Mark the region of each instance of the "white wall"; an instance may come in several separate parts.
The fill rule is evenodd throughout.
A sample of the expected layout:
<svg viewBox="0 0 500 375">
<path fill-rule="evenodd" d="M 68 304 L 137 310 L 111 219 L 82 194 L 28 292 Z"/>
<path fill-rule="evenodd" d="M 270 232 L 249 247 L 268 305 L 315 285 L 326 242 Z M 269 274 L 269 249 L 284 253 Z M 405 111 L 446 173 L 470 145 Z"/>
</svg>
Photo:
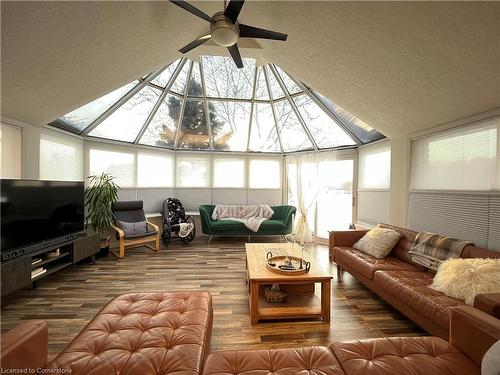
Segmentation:
<svg viewBox="0 0 500 375">
<path fill-rule="evenodd" d="M 407 227 L 407 218 L 408 196 L 410 173 L 410 140 L 407 136 L 391 139 L 391 176 L 389 202 L 389 215 L 388 219 L 389 223 L 398 226 L 403 227 Z"/>
</svg>

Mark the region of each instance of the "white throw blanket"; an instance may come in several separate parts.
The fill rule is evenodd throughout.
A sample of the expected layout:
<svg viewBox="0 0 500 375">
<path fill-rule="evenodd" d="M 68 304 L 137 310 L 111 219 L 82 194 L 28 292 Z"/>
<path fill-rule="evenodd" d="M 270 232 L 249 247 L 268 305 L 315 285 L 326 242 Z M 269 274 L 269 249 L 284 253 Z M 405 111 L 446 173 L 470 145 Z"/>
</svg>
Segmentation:
<svg viewBox="0 0 500 375">
<path fill-rule="evenodd" d="M 217 204 L 211 216 L 212 220 L 223 220 L 221 219 L 237 221 L 243 223 L 246 227 L 254 232 L 258 231 L 262 222 L 270 218 L 274 215 L 274 211 L 269 206 L 264 204 L 254 205 L 229 205 Z"/>
</svg>

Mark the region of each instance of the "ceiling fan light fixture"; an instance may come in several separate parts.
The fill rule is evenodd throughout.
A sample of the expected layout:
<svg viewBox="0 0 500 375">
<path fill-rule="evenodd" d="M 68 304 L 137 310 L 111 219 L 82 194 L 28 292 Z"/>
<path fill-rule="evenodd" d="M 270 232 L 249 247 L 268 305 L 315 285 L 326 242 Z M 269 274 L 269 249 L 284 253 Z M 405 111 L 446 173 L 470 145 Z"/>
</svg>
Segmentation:
<svg viewBox="0 0 500 375">
<path fill-rule="evenodd" d="M 210 26 L 210 32 L 212 36 L 212 40 L 219 46 L 228 47 L 234 45 L 238 41 L 239 35 L 239 29 L 237 24 L 233 23 L 228 19 L 224 15 L 221 11 L 213 16 L 213 21 Z"/>
<path fill-rule="evenodd" d="M 217 28 L 211 33 L 213 41 L 218 45 L 220 46 L 227 47 L 234 45 L 238 40 L 238 34 L 233 31 L 232 29 L 224 27 L 220 27 L 218 28 Z"/>
</svg>

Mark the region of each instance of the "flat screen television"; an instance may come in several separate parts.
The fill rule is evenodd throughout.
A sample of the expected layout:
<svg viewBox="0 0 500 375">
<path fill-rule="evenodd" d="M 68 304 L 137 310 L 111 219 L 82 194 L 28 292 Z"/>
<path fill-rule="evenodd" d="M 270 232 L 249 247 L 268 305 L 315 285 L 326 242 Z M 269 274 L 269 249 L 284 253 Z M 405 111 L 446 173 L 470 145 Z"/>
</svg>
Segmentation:
<svg viewBox="0 0 500 375">
<path fill-rule="evenodd" d="M 0 192 L 1 216 L 1 251 L 3 260 L 31 252 L 52 244 L 69 240 L 84 231 L 84 187 L 83 182 L 49 181 L 30 180 L 2 179 Z"/>
</svg>

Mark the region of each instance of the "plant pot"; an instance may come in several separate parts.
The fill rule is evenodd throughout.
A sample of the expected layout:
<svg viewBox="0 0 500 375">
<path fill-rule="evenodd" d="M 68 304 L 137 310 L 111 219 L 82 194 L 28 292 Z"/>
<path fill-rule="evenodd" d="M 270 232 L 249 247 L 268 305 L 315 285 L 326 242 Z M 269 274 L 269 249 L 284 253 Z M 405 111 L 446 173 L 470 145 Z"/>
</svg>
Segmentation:
<svg viewBox="0 0 500 375">
<path fill-rule="evenodd" d="M 101 239 L 99 247 L 100 247 L 99 253 L 99 257 L 107 257 L 109 254 L 110 247 L 110 243 L 109 239 Z"/>
</svg>

